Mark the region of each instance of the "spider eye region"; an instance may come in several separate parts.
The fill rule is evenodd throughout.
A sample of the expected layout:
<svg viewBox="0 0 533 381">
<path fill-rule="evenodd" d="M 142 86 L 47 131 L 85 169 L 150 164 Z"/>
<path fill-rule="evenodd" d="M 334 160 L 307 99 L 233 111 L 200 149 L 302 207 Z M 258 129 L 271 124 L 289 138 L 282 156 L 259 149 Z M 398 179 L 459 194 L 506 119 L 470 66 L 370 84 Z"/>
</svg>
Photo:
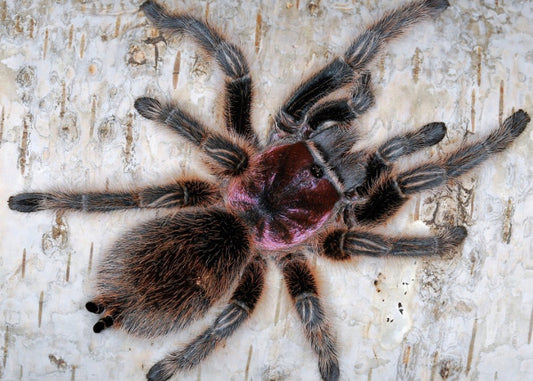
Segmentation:
<svg viewBox="0 0 533 381">
<path fill-rule="evenodd" d="M 323 170 L 321 166 L 315 163 L 311 165 L 310 170 L 312 175 L 317 178 L 322 178 L 324 174 Z"/>
<path fill-rule="evenodd" d="M 338 191 L 326 176 L 321 165 L 316 163 L 314 157 L 305 143 L 300 141 L 296 143 L 276 146 L 261 153 L 254 158 L 252 167 L 247 175 L 233 179 L 229 185 L 227 203 L 229 209 L 241 215 L 252 227 L 255 243 L 260 247 L 267 250 L 277 250 L 286 248 L 305 241 L 321 228 L 331 215 L 333 208 L 340 197 Z"/>
</svg>

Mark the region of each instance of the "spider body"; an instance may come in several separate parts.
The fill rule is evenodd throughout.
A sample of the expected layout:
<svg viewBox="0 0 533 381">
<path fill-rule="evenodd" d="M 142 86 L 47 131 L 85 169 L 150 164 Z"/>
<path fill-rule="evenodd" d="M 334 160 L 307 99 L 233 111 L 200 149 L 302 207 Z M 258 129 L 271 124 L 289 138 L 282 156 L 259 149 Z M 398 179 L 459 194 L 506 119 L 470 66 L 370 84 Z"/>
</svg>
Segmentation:
<svg viewBox="0 0 533 381">
<path fill-rule="evenodd" d="M 8 201 L 10 208 L 20 212 L 34 212 L 47 209 L 68 209 L 86 212 L 105 212 L 135 208 L 162 209 L 169 212 L 126 233 L 112 246 L 101 262 L 97 275 L 95 295 L 86 305 L 88 311 L 102 315 L 92 329 L 97 333 L 113 325 L 142 336 L 157 336 L 182 328 L 204 315 L 217 301 L 227 299 L 226 305 L 209 327 L 181 349 L 171 353 L 152 367 L 147 376 L 150 381 L 165 381 L 176 373 L 196 366 L 252 314 L 264 288 L 267 257 L 279 267 L 305 335 L 318 359 L 318 369 L 323 380 L 337 381 L 340 374 L 335 336 L 328 322 L 308 255 L 314 253 L 336 261 L 344 261 L 360 255 L 381 256 L 415 256 L 442 255 L 456 248 L 466 238 L 466 228 L 454 225 L 433 236 L 390 237 L 372 232 L 372 227 L 387 220 L 414 194 L 447 184 L 507 147 L 523 132 L 530 120 L 526 112 L 518 110 L 484 138 L 467 143 L 438 159 L 431 159 L 404 171 L 396 170 L 394 163 L 405 156 L 438 143 L 445 136 L 446 128 L 442 122 L 430 123 L 414 131 L 392 137 L 379 146 L 353 151 L 358 135 L 352 122 L 374 104 L 369 71 L 365 69 L 388 41 L 399 36 L 411 25 L 437 16 L 449 6 L 447 0 L 416 0 L 387 13 L 356 37 L 342 56 L 335 58 L 296 88 L 279 109 L 265 142 L 260 141 L 252 127 L 253 84 L 246 59 L 237 46 L 228 42 L 214 29 L 195 17 L 185 14 L 172 14 L 153 1 L 146 1 L 140 8 L 153 25 L 163 31 L 191 37 L 210 55 L 226 76 L 224 91 L 225 131 L 214 132 L 178 105 L 148 97 L 137 98 L 134 105 L 140 115 L 165 126 L 196 147 L 219 180 L 216 184 L 199 178 L 178 178 L 167 183 L 138 189 L 109 192 L 31 192 L 14 195 Z M 341 89 L 347 90 L 336 98 L 327 97 Z"/>
<path fill-rule="evenodd" d="M 243 216 L 252 227 L 254 241 L 261 249 L 276 250 L 284 249 L 305 241 L 324 225 L 332 213 L 333 209 L 340 197 L 339 191 L 329 177 L 319 157 L 314 157 L 309 143 L 301 141 L 296 143 L 276 146 L 256 156 L 251 175 L 233 179 L 228 188 L 228 208 Z"/>
</svg>

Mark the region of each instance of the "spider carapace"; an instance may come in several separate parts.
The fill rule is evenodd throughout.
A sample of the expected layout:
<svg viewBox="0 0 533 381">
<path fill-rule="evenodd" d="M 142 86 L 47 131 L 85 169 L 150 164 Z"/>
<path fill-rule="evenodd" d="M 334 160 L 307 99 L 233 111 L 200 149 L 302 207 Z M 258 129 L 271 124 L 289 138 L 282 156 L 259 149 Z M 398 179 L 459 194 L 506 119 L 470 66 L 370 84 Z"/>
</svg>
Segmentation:
<svg viewBox="0 0 533 381">
<path fill-rule="evenodd" d="M 134 106 L 142 116 L 169 128 L 197 148 L 218 180 L 214 182 L 192 176 L 140 189 L 108 192 L 32 192 L 15 195 L 8 200 L 10 208 L 24 213 L 48 209 L 72 209 L 87 212 L 104 212 L 135 208 L 155 208 L 169 211 L 123 235 L 108 251 L 98 267 L 95 297 L 85 305 L 88 311 L 102 315 L 92 329 L 98 333 L 108 327 L 120 327 L 134 334 L 151 337 L 181 329 L 201 317 L 220 299 L 226 297 L 226 305 L 209 327 L 182 348 L 171 353 L 152 367 L 147 376 L 152 381 L 166 380 L 177 372 L 192 368 L 203 360 L 253 313 L 264 287 L 267 258 L 278 265 L 304 332 L 318 358 L 318 369 L 323 380 L 334 381 L 340 377 L 336 340 L 326 315 L 309 257 L 315 254 L 340 262 L 360 255 L 383 256 L 407 256 L 442 255 L 456 248 L 466 238 L 466 228 L 454 225 L 433 236 L 389 237 L 372 231 L 372 227 L 386 221 L 414 194 L 449 183 L 508 146 L 526 127 L 531 118 L 519 109 L 485 137 L 465 144 L 438 159 L 432 158 L 403 171 L 395 168 L 395 163 L 404 157 L 441 141 L 447 132 L 444 123 L 434 122 L 408 133 L 394 135 L 381 145 L 355 150 L 358 135 L 353 122 L 374 104 L 369 65 L 389 41 L 397 37 L 413 24 L 438 16 L 449 6 L 447 0 L 416 0 L 385 14 L 356 37 L 344 52 L 298 86 L 280 107 L 265 140 L 261 141 L 252 127 L 253 85 L 247 61 L 239 48 L 201 20 L 188 14 L 173 14 L 153 1 L 146 1 L 140 8 L 152 24 L 163 32 L 187 36 L 196 42 L 218 65 L 226 77 L 223 94 L 225 132 L 215 132 L 175 103 L 159 101 L 150 97 L 137 98 Z"/>
<path fill-rule="evenodd" d="M 309 143 L 300 142 L 272 147 L 254 158 L 251 176 L 243 176 L 231 181 L 228 190 L 228 209 L 244 216 L 252 225 L 253 239 L 259 247 L 269 250 L 283 249 L 305 241 L 324 225 L 331 215 L 333 209 L 340 197 L 340 190 L 334 187 L 335 182 L 328 178 L 327 171 L 320 162 L 320 157 Z"/>
</svg>

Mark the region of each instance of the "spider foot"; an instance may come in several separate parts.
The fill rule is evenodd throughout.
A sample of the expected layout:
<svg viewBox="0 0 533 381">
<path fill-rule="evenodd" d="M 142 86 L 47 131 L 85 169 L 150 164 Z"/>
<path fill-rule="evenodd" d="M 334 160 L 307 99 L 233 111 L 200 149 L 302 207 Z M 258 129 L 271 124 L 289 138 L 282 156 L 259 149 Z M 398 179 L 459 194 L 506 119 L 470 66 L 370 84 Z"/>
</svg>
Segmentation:
<svg viewBox="0 0 533 381">
<path fill-rule="evenodd" d="M 10 209 L 20 212 L 28 213 L 38 211 L 43 209 L 42 202 L 47 199 L 47 195 L 44 193 L 33 192 L 31 193 L 23 193 L 10 197 L 8 201 L 8 205 Z"/>
<path fill-rule="evenodd" d="M 170 362 L 163 359 L 152 366 L 146 376 L 148 381 L 165 381 L 172 377 L 176 370 L 174 366 Z"/>
<path fill-rule="evenodd" d="M 465 227 L 461 226 L 454 226 L 456 227 L 451 227 L 444 233 L 443 238 L 448 240 L 448 241 L 451 245 L 456 246 L 460 244 L 466 237 L 467 235 L 467 231 Z"/>
<path fill-rule="evenodd" d="M 375 162 L 371 163 L 372 167 L 387 165 L 399 159 L 400 157 L 412 154 L 426 147 L 429 147 L 438 143 L 443 139 L 446 133 L 446 127 L 444 123 L 440 122 L 434 122 L 425 125 L 418 130 L 402 135 L 391 138 L 378 149 L 378 155 L 374 155 L 372 159 Z"/>
<path fill-rule="evenodd" d="M 518 137 L 524 130 L 531 119 L 527 113 L 521 109 L 520 109 L 514 113 L 504 121 L 502 128 L 513 138 Z"/>
<path fill-rule="evenodd" d="M 337 359 L 333 357 L 334 358 L 319 359 L 319 369 L 322 379 L 326 381 L 335 381 L 339 380 L 340 375 L 340 371 L 339 366 Z"/>
<path fill-rule="evenodd" d="M 425 3 L 426 6 L 430 8 L 433 8 L 438 11 L 444 10 L 450 6 L 450 3 L 447 1 L 449 0 L 426 0 Z"/>
<path fill-rule="evenodd" d="M 151 120 L 157 120 L 161 119 L 162 111 L 162 107 L 161 103 L 157 100 L 153 98 L 147 97 L 141 97 L 137 98 L 134 104 L 135 109 L 145 118 Z"/>
</svg>

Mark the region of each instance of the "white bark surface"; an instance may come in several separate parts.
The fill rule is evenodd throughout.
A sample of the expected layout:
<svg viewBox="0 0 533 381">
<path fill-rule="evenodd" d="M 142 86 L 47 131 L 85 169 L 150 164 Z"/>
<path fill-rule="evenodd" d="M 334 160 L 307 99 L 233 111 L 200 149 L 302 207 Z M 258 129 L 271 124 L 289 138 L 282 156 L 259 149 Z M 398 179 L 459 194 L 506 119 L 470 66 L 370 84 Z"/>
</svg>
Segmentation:
<svg viewBox="0 0 533 381">
<path fill-rule="evenodd" d="M 168 352 L 182 346 L 210 322 L 220 308 L 182 333 L 154 340 L 134 338 L 114 329 L 95 336 L 92 332 L 95 316 L 85 311 L 84 303 L 91 298 L 95 266 L 119 233 L 151 216 L 146 212 L 124 212 L 96 215 L 44 212 L 26 215 L 7 209 L 8 196 L 30 190 L 64 189 L 114 189 L 135 184 L 161 183 L 169 177 L 194 172 L 204 173 L 192 147 L 138 115 L 133 108 L 134 99 L 145 94 L 178 99 L 214 127 L 222 122 L 216 100 L 224 80 L 211 61 L 189 41 L 168 38 L 168 43 L 146 44 L 145 39 L 157 35 L 138 11 L 139 1 L 0 1 L 0 349 L 0 379 L 5 380 L 143 380 L 148 369 Z M 533 125 L 510 148 L 454 185 L 414 198 L 391 223 L 379 230 L 392 234 L 409 233 L 430 234 L 433 229 L 446 224 L 465 224 L 470 232 L 462 248 L 448 259 L 361 258 L 340 265 L 318 257 L 315 262 L 323 297 L 338 338 L 342 380 L 533 380 L 533 165 Z M 377 103 L 358 123 L 365 144 L 375 144 L 394 134 L 434 121 L 446 121 L 448 134 L 440 145 L 416 156 L 406 164 L 454 150 L 462 141 L 482 137 L 513 111 L 521 107 L 533 115 L 533 2 L 505 0 L 456 0 L 437 20 L 418 25 L 395 43 L 371 66 Z M 264 137 L 272 115 L 294 85 L 346 48 L 355 34 L 385 11 L 406 2 L 401 0 L 371 1 L 241 0 L 199 1 L 168 1 L 168 7 L 206 18 L 246 51 L 255 83 L 254 126 Z M 277 269 L 270 264 L 266 292 L 251 319 L 198 368 L 174 378 L 183 380 L 318 380 L 317 361 L 305 338 Z"/>
</svg>

